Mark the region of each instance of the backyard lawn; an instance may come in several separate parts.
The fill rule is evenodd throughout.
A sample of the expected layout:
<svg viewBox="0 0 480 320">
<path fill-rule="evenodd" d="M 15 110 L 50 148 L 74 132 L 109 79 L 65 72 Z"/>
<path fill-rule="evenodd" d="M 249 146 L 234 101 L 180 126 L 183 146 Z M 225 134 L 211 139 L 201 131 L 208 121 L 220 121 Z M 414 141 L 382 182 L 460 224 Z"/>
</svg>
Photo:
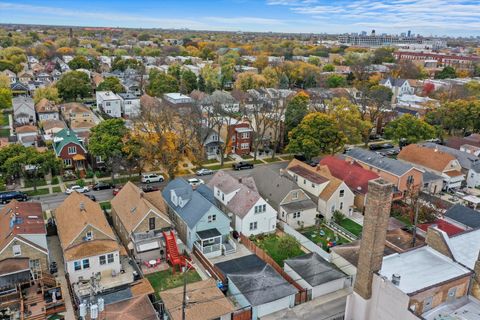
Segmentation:
<svg viewBox="0 0 480 320">
<path fill-rule="evenodd" d="M 102 209 L 105 210 L 110 210 L 111 208 L 111 203 L 108 201 L 104 201 L 106 202 L 101 202 L 99 203 Z"/>
<path fill-rule="evenodd" d="M 305 228 L 301 233 L 313 242 L 320 246 L 324 250 L 328 252 L 329 248 L 328 243 L 333 242 L 337 245 L 345 244 L 351 242 L 340 235 L 336 235 L 334 231 L 324 225 L 320 226 L 322 227 L 318 227 L 312 226 L 314 227 Z"/>
<path fill-rule="evenodd" d="M 283 267 L 284 260 L 304 254 L 300 247 L 300 243 L 296 239 L 291 236 L 286 235 L 281 237 L 275 234 L 265 236 L 256 238 L 254 242 L 270 256 L 278 264 Z"/>
<path fill-rule="evenodd" d="M 7 113 L 0 113 L 0 126 L 8 126 L 9 124 L 9 118 Z"/>
<path fill-rule="evenodd" d="M 173 275 L 171 267 L 167 270 L 161 271 L 151 274 L 146 275 L 147 280 L 148 279 L 155 291 L 156 296 L 159 297 L 159 292 L 169 289 L 178 287 L 183 285 L 183 272 L 177 271 Z M 201 278 L 195 270 L 189 270 L 187 273 L 187 283 L 197 282 L 201 280 Z"/>
<path fill-rule="evenodd" d="M 0 137 L 9 137 L 10 135 L 10 129 L 6 128 L 8 129 L 0 129 Z"/>
<path fill-rule="evenodd" d="M 350 219 L 346 218 L 339 224 L 339 225 L 353 234 L 358 237 L 361 234 L 362 230 L 362 226 Z"/>
</svg>

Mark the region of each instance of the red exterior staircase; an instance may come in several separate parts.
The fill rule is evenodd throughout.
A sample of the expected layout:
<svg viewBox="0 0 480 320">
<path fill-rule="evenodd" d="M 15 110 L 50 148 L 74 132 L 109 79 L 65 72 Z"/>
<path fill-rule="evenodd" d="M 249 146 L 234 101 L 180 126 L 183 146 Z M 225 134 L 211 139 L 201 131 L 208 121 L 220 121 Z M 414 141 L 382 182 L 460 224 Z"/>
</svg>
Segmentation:
<svg viewBox="0 0 480 320">
<path fill-rule="evenodd" d="M 185 257 L 179 254 L 178 248 L 175 235 L 173 231 L 169 231 L 169 233 L 165 232 L 163 232 L 163 234 L 166 244 L 167 261 L 175 268 L 175 266 L 179 266 L 182 267 L 186 266 L 186 261 Z"/>
</svg>

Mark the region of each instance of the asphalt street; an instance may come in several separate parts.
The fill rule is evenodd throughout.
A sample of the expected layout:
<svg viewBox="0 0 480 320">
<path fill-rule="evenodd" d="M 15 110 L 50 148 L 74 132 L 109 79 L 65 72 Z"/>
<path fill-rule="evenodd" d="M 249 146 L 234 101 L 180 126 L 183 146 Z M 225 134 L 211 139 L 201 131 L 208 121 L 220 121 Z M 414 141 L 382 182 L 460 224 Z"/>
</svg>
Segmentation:
<svg viewBox="0 0 480 320">
<path fill-rule="evenodd" d="M 52 210 L 59 206 L 64 200 L 68 195 L 61 193 L 52 194 L 41 196 L 35 196 L 31 197 L 29 201 L 38 201 L 42 203 L 42 208 L 44 211 L 48 210 Z M 113 197 L 113 189 L 106 189 L 108 190 L 90 191 L 87 193 L 95 196 L 97 202 L 110 201 Z M 267 166 L 275 170 L 279 170 L 287 166 L 287 162 L 276 162 L 278 163 L 266 164 L 262 164 L 257 166 L 267 167 Z M 234 176 L 239 177 L 248 176 L 250 170 L 235 171 L 230 169 L 224 169 Z M 149 185 L 159 187 L 161 191 L 167 183 L 166 181 L 161 183 L 152 183 Z M 211 175 L 198 177 L 208 183 L 213 175 Z M 188 179 L 196 176 L 194 175 L 186 175 L 181 177 L 187 179 Z M 144 184 L 138 183 L 136 184 L 141 186 Z M 0 208 L 4 207 L 0 204 Z"/>
</svg>

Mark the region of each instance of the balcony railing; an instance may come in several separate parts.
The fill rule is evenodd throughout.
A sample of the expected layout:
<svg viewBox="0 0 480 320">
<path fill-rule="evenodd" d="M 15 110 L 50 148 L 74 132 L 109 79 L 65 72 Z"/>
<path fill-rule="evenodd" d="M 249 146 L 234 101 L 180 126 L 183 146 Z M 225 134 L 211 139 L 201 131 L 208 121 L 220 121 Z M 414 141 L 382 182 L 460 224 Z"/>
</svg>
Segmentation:
<svg viewBox="0 0 480 320">
<path fill-rule="evenodd" d="M 142 241 L 154 239 L 163 237 L 162 232 L 164 230 L 153 230 L 143 233 L 136 233 L 132 234 L 132 239 L 134 243 L 136 243 Z"/>
<path fill-rule="evenodd" d="M 221 251 L 222 247 L 222 245 L 221 243 L 210 245 L 203 247 L 197 242 L 194 243 L 194 244 L 197 249 L 204 254 L 208 254 L 214 252 Z"/>
</svg>

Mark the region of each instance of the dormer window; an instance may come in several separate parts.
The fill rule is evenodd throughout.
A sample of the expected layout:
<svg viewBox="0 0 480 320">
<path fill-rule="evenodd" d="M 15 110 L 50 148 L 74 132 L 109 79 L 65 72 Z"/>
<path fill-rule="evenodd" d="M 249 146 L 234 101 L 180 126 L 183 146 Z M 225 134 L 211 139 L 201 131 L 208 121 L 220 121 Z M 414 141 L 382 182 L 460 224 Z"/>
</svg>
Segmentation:
<svg viewBox="0 0 480 320">
<path fill-rule="evenodd" d="M 90 231 L 88 231 L 85 236 L 85 241 L 91 241 L 93 238 L 93 233 Z"/>
</svg>

